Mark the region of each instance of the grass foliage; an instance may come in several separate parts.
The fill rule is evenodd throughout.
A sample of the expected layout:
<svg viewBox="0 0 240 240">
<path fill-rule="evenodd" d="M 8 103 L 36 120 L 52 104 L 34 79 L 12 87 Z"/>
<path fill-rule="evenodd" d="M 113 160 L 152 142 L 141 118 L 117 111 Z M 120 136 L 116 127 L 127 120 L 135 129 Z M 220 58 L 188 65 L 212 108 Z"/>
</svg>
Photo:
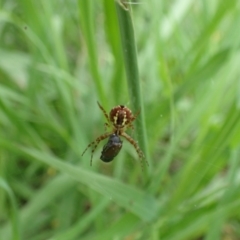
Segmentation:
<svg viewBox="0 0 240 240">
<path fill-rule="evenodd" d="M 187 240 L 240 239 L 240 81 L 240 36 L 239 32 L 240 18 L 240 3 L 236 0 L 203 1 L 183 0 L 164 1 L 160 0 L 136 1 L 126 10 L 127 5 L 108 0 L 95 1 L 91 0 L 64 1 L 4 0 L 0 2 L 0 203 L 0 240 L 35 240 L 118 239 Z M 82 152 L 88 143 L 104 132 L 104 117 L 97 105 L 98 100 L 108 111 L 114 106 L 121 104 L 127 105 L 135 112 L 141 109 L 134 133 L 129 132 L 139 143 L 147 157 L 150 167 L 144 166 L 143 173 L 134 148 L 124 140 L 122 150 L 112 163 L 106 164 L 98 160 L 104 143 L 100 143 L 94 154 L 93 167 L 89 165 L 91 150 L 81 157 Z"/>
</svg>

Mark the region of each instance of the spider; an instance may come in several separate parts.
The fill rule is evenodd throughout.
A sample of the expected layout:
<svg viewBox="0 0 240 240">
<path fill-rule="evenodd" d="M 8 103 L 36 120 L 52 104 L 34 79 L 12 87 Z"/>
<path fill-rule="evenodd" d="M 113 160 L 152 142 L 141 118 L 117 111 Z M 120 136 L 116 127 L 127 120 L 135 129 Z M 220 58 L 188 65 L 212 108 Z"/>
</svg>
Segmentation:
<svg viewBox="0 0 240 240">
<path fill-rule="evenodd" d="M 107 113 L 105 109 L 101 106 L 99 102 L 96 102 L 103 113 L 107 121 L 107 123 L 105 123 L 105 127 L 110 128 L 111 130 L 101 135 L 88 145 L 82 154 L 82 156 L 83 156 L 87 149 L 92 146 L 90 165 L 92 166 L 92 162 L 93 154 L 97 147 L 100 142 L 110 136 L 114 134 L 117 136 L 121 136 L 125 138 L 135 149 L 138 155 L 141 160 L 141 164 L 143 168 L 143 163 L 142 159 L 144 158 L 144 155 L 142 151 L 135 140 L 128 135 L 125 131 L 129 128 L 130 128 L 134 130 L 133 122 L 137 117 L 139 115 L 140 111 L 138 111 L 134 116 L 132 113 L 130 109 L 123 105 L 119 105 L 111 109 L 109 116 Z M 109 148 L 111 137 L 110 137 L 108 142 L 104 147 L 102 152 L 102 156 L 104 159 L 104 155 L 109 149 Z M 120 150 L 115 154 L 113 151 L 113 155 L 111 160 L 117 155 Z M 148 163 L 146 160 L 146 164 L 148 165 Z M 119 139 L 119 144 L 121 140 Z"/>
<path fill-rule="evenodd" d="M 117 156 L 120 151 L 122 147 L 122 142 L 119 136 L 115 134 L 111 134 L 113 135 L 110 135 L 109 139 L 106 145 L 104 145 L 101 155 L 100 159 L 105 162 L 109 162 L 111 161 Z"/>
</svg>

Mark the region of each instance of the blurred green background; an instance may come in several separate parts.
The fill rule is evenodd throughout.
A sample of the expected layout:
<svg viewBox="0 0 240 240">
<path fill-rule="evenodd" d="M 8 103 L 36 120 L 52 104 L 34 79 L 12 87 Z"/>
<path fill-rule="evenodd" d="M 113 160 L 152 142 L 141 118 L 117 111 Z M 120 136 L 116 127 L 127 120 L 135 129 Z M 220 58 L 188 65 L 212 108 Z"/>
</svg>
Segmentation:
<svg viewBox="0 0 240 240">
<path fill-rule="evenodd" d="M 140 143 L 145 142 L 145 153 L 150 166 L 144 166 L 143 173 L 135 149 L 124 139 L 123 148 L 113 162 L 106 164 L 99 160 L 102 148 L 106 141 L 100 143 L 94 154 L 92 168 L 90 164 L 90 150 L 82 157 L 81 155 L 87 144 L 103 133 L 105 119 L 97 104 L 98 100 L 107 111 L 121 103 L 131 108 L 134 97 L 127 81 L 125 72 L 126 60 L 123 56 L 119 26 L 120 21 L 116 9 L 117 3 L 111 0 L 71 0 L 67 1 L 53 0 L 0 0 L 0 240 L 75 240 L 79 239 L 126 240 L 150 239 L 157 240 L 213 239 L 240 240 L 240 47 L 240 2 L 236 0 L 227 1 L 223 0 L 176 0 L 166 1 L 162 0 L 134 1 L 131 5 L 132 11 L 126 12 L 132 16 L 137 50 L 141 92 L 140 98 L 145 136 L 139 136 L 139 130 L 129 134 Z"/>
</svg>

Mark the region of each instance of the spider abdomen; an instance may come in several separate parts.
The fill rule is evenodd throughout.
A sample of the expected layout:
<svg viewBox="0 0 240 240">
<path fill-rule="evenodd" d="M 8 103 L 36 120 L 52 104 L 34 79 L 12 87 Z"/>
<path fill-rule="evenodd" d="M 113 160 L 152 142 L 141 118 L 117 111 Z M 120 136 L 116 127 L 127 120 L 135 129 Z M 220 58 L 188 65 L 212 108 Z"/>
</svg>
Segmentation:
<svg viewBox="0 0 240 240">
<path fill-rule="evenodd" d="M 122 105 L 119 105 L 111 109 L 109 116 L 112 123 L 116 128 L 121 128 L 126 127 L 129 123 L 133 121 L 133 117 L 134 117 L 130 109 Z"/>
</svg>

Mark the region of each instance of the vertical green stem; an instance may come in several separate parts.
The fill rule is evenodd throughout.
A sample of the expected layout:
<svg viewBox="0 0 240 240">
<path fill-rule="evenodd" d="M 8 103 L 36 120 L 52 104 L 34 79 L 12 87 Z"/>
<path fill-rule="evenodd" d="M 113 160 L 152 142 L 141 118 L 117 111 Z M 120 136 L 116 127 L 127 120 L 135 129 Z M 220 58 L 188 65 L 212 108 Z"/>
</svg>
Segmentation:
<svg viewBox="0 0 240 240">
<path fill-rule="evenodd" d="M 144 116 L 144 107 L 143 107 L 139 76 L 136 47 L 134 33 L 133 25 L 131 15 L 130 6 L 125 3 L 123 6 L 120 2 L 116 2 L 117 15 L 120 28 L 121 41 L 122 45 L 124 61 L 125 66 L 129 92 L 131 102 L 131 106 L 134 112 L 141 110 L 139 115 L 136 121 L 136 131 L 138 136 L 139 144 L 143 151 L 145 155 L 146 159 L 149 163 L 149 154 L 147 146 L 147 139 L 145 123 Z"/>
</svg>

